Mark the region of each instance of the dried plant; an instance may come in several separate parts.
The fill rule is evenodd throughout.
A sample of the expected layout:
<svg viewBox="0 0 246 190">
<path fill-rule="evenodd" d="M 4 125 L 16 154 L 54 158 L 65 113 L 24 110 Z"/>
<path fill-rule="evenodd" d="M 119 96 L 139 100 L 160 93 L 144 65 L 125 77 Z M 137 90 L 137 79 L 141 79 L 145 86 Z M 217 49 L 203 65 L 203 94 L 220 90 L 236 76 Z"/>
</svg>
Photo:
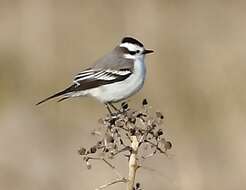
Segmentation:
<svg viewBox="0 0 246 190">
<path fill-rule="evenodd" d="M 144 99 L 142 103 L 142 107 L 140 110 L 136 110 L 129 108 L 127 103 L 122 103 L 119 110 L 115 108 L 115 113 L 111 112 L 104 118 L 99 121 L 100 125 L 99 129 L 92 132 L 92 135 L 98 136 L 99 140 L 91 148 L 87 149 L 83 147 L 79 149 L 79 153 L 86 165 L 88 169 L 91 169 L 91 164 L 92 160 L 99 160 L 103 162 L 113 170 L 118 178 L 97 188 L 97 190 L 103 189 L 111 185 L 118 183 L 127 183 L 127 190 L 141 190 L 140 183 L 135 183 L 136 170 L 141 167 L 142 161 L 152 157 L 159 153 L 167 155 L 167 152 L 172 146 L 171 142 L 166 140 L 163 130 L 160 126 L 162 125 L 164 117 L 162 113 L 160 112 L 151 113 L 150 108 L 146 99 Z M 124 156 L 128 161 L 128 169 L 129 167 L 128 177 L 123 177 L 113 164 L 109 162 L 118 156 Z"/>
</svg>

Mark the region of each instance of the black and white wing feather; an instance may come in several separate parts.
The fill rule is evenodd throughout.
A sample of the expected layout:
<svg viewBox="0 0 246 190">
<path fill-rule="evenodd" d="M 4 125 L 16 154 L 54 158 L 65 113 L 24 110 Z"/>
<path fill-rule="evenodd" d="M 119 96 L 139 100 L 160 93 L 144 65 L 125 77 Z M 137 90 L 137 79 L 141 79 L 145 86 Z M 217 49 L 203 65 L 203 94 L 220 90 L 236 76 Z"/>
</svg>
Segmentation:
<svg viewBox="0 0 246 190">
<path fill-rule="evenodd" d="M 119 47 L 117 47 L 112 51 L 116 51 L 115 52 L 107 55 L 102 58 L 95 63 L 94 66 L 79 73 L 75 76 L 73 80 L 73 84 L 64 90 L 57 93 L 37 103 L 37 105 L 38 105 L 50 99 L 62 96 L 63 98 L 59 100 L 61 101 L 68 98 L 74 93 L 81 91 L 87 90 L 109 84 L 122 81 L 129 77 L 133 72 L 134 66 L 134 61 L 130 59 L 127 59 L 123 57 L 119 53 Z"/>
<path fill-rule="evenodd" d="M 132 72 L 130 69 L 125 69 L 113 70 L 109 69 L 103 70 L 105 69 L 100 70 L 96 70 L 90 69 L 91 70 L 86 70 L 82 72 L 81 72 L 75 76 L 73 82 L 78 85 L 82 84 L 84 80 L 84 82 L 95 81 L 99 81 L 103 83 L 103 81 L 106 83 L 110 82 L 115 82 L 123 80 L 130 76 Z"/>
</svg>

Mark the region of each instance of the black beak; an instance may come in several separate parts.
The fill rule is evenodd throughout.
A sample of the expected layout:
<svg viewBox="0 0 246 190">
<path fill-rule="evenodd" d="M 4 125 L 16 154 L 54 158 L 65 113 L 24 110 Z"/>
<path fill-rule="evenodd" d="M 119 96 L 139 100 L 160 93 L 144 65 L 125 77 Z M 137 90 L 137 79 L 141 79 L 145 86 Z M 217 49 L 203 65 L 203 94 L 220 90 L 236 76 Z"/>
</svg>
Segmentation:
<svg viewBox="0 0 246 190">
<path fill-rule="evenodd" d="M 155 52 L 153 50 L 149 50 L 145 49 L 143 52 L 143 54 L 147 54 Z"/>
</svg>

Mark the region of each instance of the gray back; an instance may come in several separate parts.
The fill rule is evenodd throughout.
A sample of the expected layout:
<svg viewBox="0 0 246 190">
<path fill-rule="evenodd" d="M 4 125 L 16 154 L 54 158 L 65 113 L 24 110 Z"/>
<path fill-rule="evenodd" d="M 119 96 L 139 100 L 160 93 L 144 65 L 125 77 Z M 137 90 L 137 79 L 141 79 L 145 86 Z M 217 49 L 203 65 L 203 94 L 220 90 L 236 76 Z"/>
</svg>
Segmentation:
<svg viewBox="0 0 246 190">
<path fill-rule="evenodd" d="M 100 59 L 96 61 L 94 65 L 91 67 L 94 69 L 99 69 L 97 70 L 104 69 L 112 69 L 116 70 L 125 69 L 131 69 L 129 70 L 133 71 L 134 64 L 134 60 L 132 59 L 127 59 L 123 57 L 124 53 L 127 53 L 123 50 L 125 49 L 118 46 L 115 48 L 109 53 L 104 56 Z"/>
</svg>

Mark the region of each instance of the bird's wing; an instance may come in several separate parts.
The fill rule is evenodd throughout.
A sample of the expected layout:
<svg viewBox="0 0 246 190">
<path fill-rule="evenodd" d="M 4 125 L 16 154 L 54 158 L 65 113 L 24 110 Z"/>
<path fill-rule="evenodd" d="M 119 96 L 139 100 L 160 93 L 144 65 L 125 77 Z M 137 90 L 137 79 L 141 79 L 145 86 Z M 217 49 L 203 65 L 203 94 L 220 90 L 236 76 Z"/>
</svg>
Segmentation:
<svg viewBox="0 0 246 190">
<path fill-rule="evenodd" d="M 134 66 L 134 62 L 130 59 L 126 59 L 113 53 L 112 55 L 112 53 L 105 56 L 96 62 L 92 67 L 81 72 L 76 75 L 73 80 L 73 84 L 64 90 L 57 93 L 37 103 L 37 105 L 38 105 L 48 100 L 58 97 L 62 96 L 65 97 L 59 100 L 61 101 L 65 99 L 68 98 L 71 93 L 86 90 L 104 85 L 122 81 L 129 77 L 133 72 Z M 117 51 L 117 48 L 114 50 L 112 51 Z"/>
<path fill-rule="evenodd" d="M 110 69 L 105 69 L 107 70 L 102 69 L 98 70 L 87 70 L 83 72 L 78 73 L 74 78 L 73 82 L 76 84 L 80 85 L 81 83 L 93 81 L 102 81 L 109 82 L 107 81 L 114 82 L 115 82 L 123 80 L 127 78 L 133 72 L 129 69 L 125 68 L 123 69 L 116 70 Z"/>
<path fill-rule="evenodd" d="M 86 90 L 104 85 L 122 81 L 129 77 L 132 73 L 131 70 L 127 69 L 113 70 L 108 69 L 106 70 L 96 70 L 98 71 L 92 70 L 90 73 L 86 72 L 82 72 L 75 76 L 73 83 L 76 84 L 73 89 L 73 91 L 77 91 Z"/>
<path fill-rule="evenodd" d="M 120 57 L 116 57 L 111 55 L 112 56 L 106 56 L 99 60 L 98 60 L 94 66 L 79 73 L 75 76 L 73 81 L 76 85 L 77 83 L 77 89 L 74 91 L 85 90 L 103 85 L 122 81 L 129 77 L 133 72 L 134 67 L 134 63 L 133 60 Z"/>
</svg>

